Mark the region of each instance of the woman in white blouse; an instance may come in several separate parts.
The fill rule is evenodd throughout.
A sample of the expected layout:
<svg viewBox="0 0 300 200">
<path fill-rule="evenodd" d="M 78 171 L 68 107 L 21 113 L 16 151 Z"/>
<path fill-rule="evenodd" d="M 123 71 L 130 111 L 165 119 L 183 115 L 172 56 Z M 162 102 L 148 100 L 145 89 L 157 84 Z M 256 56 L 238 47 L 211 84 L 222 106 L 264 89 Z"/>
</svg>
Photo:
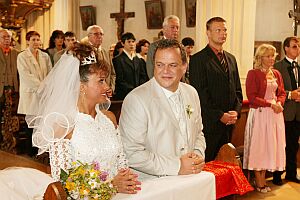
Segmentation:
<svg viewBox="0 0 300 200">
<path fill-rule="evenodd" d="M 18 109 L 19 114 L 31 115 L 31 116 L 36 114 L 35 112 L 38 101 L 37 91 L 41 83 L 50 71 L 52 67 L 50 58 L 47 53 L 42 52 L 39 48 L 41 44 L 40 37 L 39 33 L 35 31 L 29 31 L 26 35 L 26 40 L 28 47 L 22 52 L 18 55 L 17 60 L 17 67 L 19 75 L 20 82 L 20 86 L 19 90 L 20 94 Z M 36 149 L 32 147 L 31 137 L 32 133 L 32 129 L 27 128 L 25 131 L 29 139 L 26 145 L 26 150 L 29 155 L 33 156 L 37 153 Z"/>
<path fill-rule="evenodd" d="M 26 35 L 26 40 L 28 47 L 22 52 L 18 55 L 17 60 L 17 67 L 19 75 L 20 81 L 20 97 L 18 109 L 19 114 L 31 115 L 35 115 L 34 111 L 34 107 L 37 105 L 38 101 L 37 95 L 37 91 L 41 83 L 50 71 L 52 67 L 51 63 L 50 58 L 47 53 L 42 52 L 39 48 L 41 43 L 40 38 L 40 34 L 35 31 L 29 31 Z"/>
</svg>

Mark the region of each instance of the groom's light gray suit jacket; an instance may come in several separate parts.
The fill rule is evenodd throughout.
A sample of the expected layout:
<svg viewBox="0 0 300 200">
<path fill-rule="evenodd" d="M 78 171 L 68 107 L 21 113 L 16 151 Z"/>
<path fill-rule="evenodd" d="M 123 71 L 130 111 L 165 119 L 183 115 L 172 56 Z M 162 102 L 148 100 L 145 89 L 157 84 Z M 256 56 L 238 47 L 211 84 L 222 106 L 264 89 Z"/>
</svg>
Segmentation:
<svg viewBox="0 0 300 200">
<path fill-rule="evenodd" d="M 126 155 L 129 161 L 130 167 L 147 174 L 159 176 L 166 175 L 177 175 L 180 168 L 180 157 L 186 152 L 184 138 L 180 131 L 179 124 L 174 115 L 168 100 L 163 91 L 154 78 L 138 87 L 128 94 L 123 103 L 120 120 L 120 130 Z M 185 109 L 189 104 L 193 111 L 189 118 L 185 110 L 187 120 L 188 145 L 190 150 L 204 157 L 204 153 L 206 145 L 204 136 L 202 130 L 202 123 L 199 99 L 197 92 L 193 87 L 184 83 L 180 83 L 179 85 Z"/>
</svg>

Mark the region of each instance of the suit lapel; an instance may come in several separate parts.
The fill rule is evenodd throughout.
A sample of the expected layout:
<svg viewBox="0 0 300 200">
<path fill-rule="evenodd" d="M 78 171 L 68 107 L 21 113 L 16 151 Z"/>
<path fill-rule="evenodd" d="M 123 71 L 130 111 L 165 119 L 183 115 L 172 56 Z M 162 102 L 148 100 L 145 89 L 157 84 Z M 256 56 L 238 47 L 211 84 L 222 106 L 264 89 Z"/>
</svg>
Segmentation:
<svg viewBox="0 0 300 200">
<path fill-rule="evenodd" d="M 130 66 L 131 69 L 134 70 L 134 65 L 133 61 L 129 60 L 131 59 L 125 54 L 127 53 L 122 52 L 123 55 L 122 56 L 124 57 L 124 61 L 126 64 L 126 65 Z"/>
<path fill-rule="evenodd" d="M 43 71 L 44 70 L 40 69 L 40 66 L 33 54 L 31 52 L 29 48 L 28 48 L 25 50 L 30 61 L 32 63 L 31 72 L 37 76 L 39 80 L 43 80 Z M 38 50 L 38 56 L 39 60 L 42 60 L 41 56 L 42 56 L 40 52 Z"/>
<path fill-rule="evenodd" d="M 211 59 L 209 60 L 212 62 L 212 66 L 218 71 L 222 72 L 222 74 L 228 78 L 228 74 L 226 73 L 221 65 L 221 64 L 218 58 L 210 47 L 207 44 L 206 48 L 208 55 Z M 228 62 L 227 56 L 225 55 L 226 58 L 225 58 L 227 61 Z M 229 63 L 228 64 L 229 66 Z"/>
<path fill-rule="evenodd" d="M 181 94 L 183 104 L 184 108 L 184 113 L 186 122 L 187 130 L 186 129 L 187 133 L 187 137 L 188 141 L 190 141 L 191 131 L 191 121 L 192 121 L 191 119 L 193 115 L 191 115 L 189 116 L 187 112 L 188 106 L 192 109 L 193 109 L 193 105 L 191 101 L 189 100 L 191 99 L 190 94 L 186 92 L 186 89 L 185 91 L 182 85 L 184 83 L 180 83 L 179 86 Z"/>
<path fill-rule="evenodd" d="M 288 68 L 292 65 L 291 64 L 286 58 L 284 58 L 283 65 L 284 69 L 283 67 L 284 72 L 285 72 L 287 73 L 282 73 L 282 77 L 283 76 L 287 79 L 288 89 L 289 87 L 292 91 L 292 84 L 291 73 L 293 73 L 292 70 L 292 68 Z"/>
</svg>

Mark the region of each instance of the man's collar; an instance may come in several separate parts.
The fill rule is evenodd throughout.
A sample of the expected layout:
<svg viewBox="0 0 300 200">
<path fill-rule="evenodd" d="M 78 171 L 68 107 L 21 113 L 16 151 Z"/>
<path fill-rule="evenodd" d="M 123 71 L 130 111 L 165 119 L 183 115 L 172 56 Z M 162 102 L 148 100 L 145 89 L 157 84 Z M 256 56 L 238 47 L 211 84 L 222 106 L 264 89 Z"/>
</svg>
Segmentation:
<svg viewBox="0 0 300 200">
<path fill-rule="evenodd" d="M 160 87 L 167 98 L 168 98 L 174 94 L 175 93 L 179 93 L 180 92 L 179 85 L 178 86 L 177 90 L 174 92 L 171 91 L 166 89 L 159 84 L 155 78 L 154 76 L 155 83 Z"/>
<path fill-rule="evenodd" d="M 219 50 L 214 47 L 213 46 L 209 44 L 209 46 L 216 55 L 218 55 L 218 53 L 223 53 L 223 49 Z"/>
<path fill-rule="evenodd" d="M 131 56 L 129 52 L 128 52 L 124 49 L 123 48 L 123 52 L 128 56 L 130 60 L 134 60 L 132 59 L 137 55 L 133 52 Z"/>
<path fill-rule="evenodd" d="M 292 63 L 293 61 L 297 62 L 297 58 L 294 60 L 290 58 L 289 59 L 286 55 L 285 59 L 286 58 L 288 62 Z"/>
<path fill-rule="evenodd" d="M 101 51 L 101 44 L 99 47 L 95 47 L 89 40 L 89 44 L 93 47 L 97 49 L 97 51 Z"/>
</svg>

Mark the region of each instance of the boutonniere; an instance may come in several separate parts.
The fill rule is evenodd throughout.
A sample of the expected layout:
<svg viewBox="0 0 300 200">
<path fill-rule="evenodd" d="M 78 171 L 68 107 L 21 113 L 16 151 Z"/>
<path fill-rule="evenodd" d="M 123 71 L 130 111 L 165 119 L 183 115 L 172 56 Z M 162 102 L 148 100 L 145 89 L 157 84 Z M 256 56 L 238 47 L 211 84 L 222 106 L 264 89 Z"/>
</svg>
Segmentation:
<svg viewBox="0 0 300 200">
<path fill-rule="evenodd" d="M 194 111 L 194 109 L 190 106 L 192 105 L 188 105 L 186 106 L 186 110 L 189 120 L 191 116 Z"/>
</svg>

